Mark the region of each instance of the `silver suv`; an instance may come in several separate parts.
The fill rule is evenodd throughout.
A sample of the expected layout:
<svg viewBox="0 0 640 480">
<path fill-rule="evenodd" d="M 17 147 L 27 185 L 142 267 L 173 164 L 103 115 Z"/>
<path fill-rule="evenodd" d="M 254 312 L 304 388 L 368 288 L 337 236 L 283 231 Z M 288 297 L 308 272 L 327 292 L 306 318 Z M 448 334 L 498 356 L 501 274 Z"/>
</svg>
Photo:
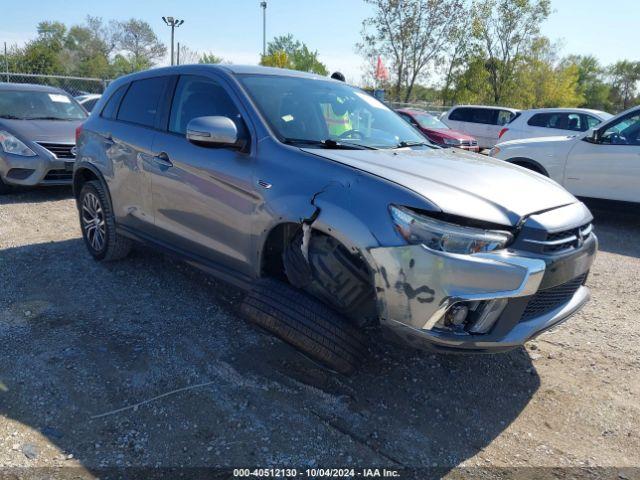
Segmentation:
<svg viewBox="0 0 640 480">
<path fill-rule="evenodd" d="M 589 292 L 584 284 L 598 247 L 588 209 L 554 181 L 526 169 L 457 149 L 442 149 L 430 144 L 420 133 L 369 94 L 340 82 L 300 72 L 257 67 L 196 65 L 157 69 L 120 78 L 110 85 L 79 133 L 73 184 L 87 250 L 98 260 L 114 260 L 126 256 L 134 240 L 179 255 L 189 263 L 249 291 L 240 309 L 248 318 L 341 373 L 351 371 L 367 352 L 365 332 L 371 327 L 382 326 L 413 346 L 450 351 L 501 351 L 516 347 L 573 314 L 588 301 Z"/>
</svg>

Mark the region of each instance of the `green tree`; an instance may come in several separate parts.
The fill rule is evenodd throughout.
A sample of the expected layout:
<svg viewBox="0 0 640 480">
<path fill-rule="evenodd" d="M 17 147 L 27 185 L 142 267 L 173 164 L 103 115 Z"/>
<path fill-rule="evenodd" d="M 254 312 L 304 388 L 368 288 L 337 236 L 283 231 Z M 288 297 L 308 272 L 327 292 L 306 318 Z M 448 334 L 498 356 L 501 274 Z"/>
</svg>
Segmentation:
<svg viewBox="0 0 640 480">
<path fill-rule="evenodd" d="M 356 47 L 368 58 L 374 58 L 379 55 L 391 60 L 391 67 L 394 84 L 393 98 L 401 100 L 401 90 L 405 101 L 411 97 L 414 86 L 419 79 L 426 77 L 428 67 L 440 61 L 451 43 L 451 37 L 456 31 L 455 26 L 464 16 L 464 2 L 460 0 L 364 0 L 373 7 L 374 15 L 363 21 L 362 40 Z"/>
<path fill-rule="evenodd" d="M 585 108 L 590 108 L 608 111 L 611 107 L 609 99 L 610 93 L 610 86 L 605 82 L 606 71 L 600 64 L 596 57 L 589 55 L 585 56 L 575 55 L 571 55 L 564 60 L 565 65 L 576 65 L 578 72 L 578 92 L 585 99 L 579 106 Z"/>
<path fill-rule="evenodd" d="M 319 60 L 317 51 L 311 51 L 306 44 L 294 38 L 291 34 L 276 37 L 267 44 L 267 54 L 261 58 L 260 65 L 273 66 L 280 68 L 287 68 L 315 73 L 321 75 L 327 75 L 328 71 L 325 65 Z"/>
<path fill-rule="evenodd" d="M 611 80 L 611 97 L 615 110 L 622 111 L 628 109 L 640 100 L 638 97 L 638 85 L 640 81 L 640 62 L 635 62 L 625 60 L 617 62 L 609 68 L 609 73 Z"/>
<path fill-rule="evenodd" d="M 225 60 L 223 58 L 216 55 L 211 52 L 206 52 L 201 55 L 199 60 L 198 63 L 203 64 L 216 64 L 225 63 Z"/>
<path fill-rule="evenodd" d="M 128 62 L 132 71 L 142 70 L 152 66 L 166 55 L 167 49 L 160 41 L 151 27 L 147 22 L 133 18 L 127 21 L 117 23 L 114 38 L 116 48 L 119 54 L 125 58 Z"/>
<path fill-rule="evenodd" d="M 520 108 L 575 107 L 585 102 L 579 90 L 579 69 L 577 65 L 557 61 L 557 49 L 546 37 L 540 37 L 535 40 L 529 51 L 518 64 L 514 73 L 513 85 L 517 86 L 506 92 L 503 101 L 509 105 Z"/>
<path fill-rule="evenodd" d="M 513 87 L 513 80 L 518 64 L 539 34 L 541 23 L 550 15 L 550 0 L 482 0 L 474 6 L 473 15 L 473 34 L 479 46 L 483 49 L 486 60 L 486 67 L 489 73 L 489 80 L 493 95 L 493 102 L 497 104 L 502 102 L 505 95 Z"/>
</svg>

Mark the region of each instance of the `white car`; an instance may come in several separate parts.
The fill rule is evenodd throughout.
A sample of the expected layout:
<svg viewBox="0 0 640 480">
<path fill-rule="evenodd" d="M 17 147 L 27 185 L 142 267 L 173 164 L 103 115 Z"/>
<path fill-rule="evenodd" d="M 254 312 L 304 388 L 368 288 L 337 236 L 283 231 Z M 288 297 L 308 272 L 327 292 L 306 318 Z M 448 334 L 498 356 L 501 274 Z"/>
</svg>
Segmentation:
<svg viewBox="0 0 640 480">
<path fill-rule="evenodd" d="M 91 112 L 97 101 L 101 98 L 101 94 L 84 94 L 86 95 L 81 95 L 74 98 L 89 112 Z"/>
<path fill-rule="evenodd" d="M 480 149 L 492 148 L 498 141 L 498 136 L 503 127 L 517 116 L 519 110 L 505 107 L 491 106 L 480 106 L 460 105 L 452 108 L 441 117 L 442 122 L 452 129 L 462 132 L 476 138 Z"/>
<path fill-rule="evenodd" d="M 582 197 L 631 202 L 640 202 L 640 107 L 635 107 L 612 118 L 596 128 L 575 136 L 559 136 L 507 141 L 496 145 L 490 152 L 491 156 L 538 172 L 549 177 L 562 185 L 572 194 Z"/>
<path fill-rule="evenodd" d="M 523 111 L 510 122 L 502 128 L 498 136 L 500 141 L 560 135 L 575 135 L 595 127 L 602 122 L 612 118 L 612 115 L 606 112 L 596 110 L 573 108 L 543 108 Z"/>
</svg>

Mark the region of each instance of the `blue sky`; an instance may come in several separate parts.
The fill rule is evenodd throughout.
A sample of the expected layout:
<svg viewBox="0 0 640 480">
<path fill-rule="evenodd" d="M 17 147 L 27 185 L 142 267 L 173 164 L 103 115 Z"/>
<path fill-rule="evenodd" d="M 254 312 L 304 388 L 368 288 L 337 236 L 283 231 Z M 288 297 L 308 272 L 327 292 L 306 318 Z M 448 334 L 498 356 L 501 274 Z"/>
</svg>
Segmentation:
<svg viewBox="0 0 640 480">
<path fill-rule="evenodd" d="M 63 21 L 67 24 L 80 23 L 87 14 L 112 19 L 142 18 L 152 25 L 163 41 L 169 44 L 169 31 L 160 18 L 164 15 L 172 15 L 185 20 L 185 24 L 176 30 L 176 39 L 195 51 L 210 51 L 235 63 L 257 63 L 262 47 L 262 12 L 258 0 L 137 0 L 114 0 L 88 2 L 84 0 L 22 0 L 15 2 L 7 0 L 4 4 L 0 42 L 21 44 L 35 35 L 35 24 L 44 19 Z M 355 42 L 359 41 L 362 21 L 370 12 L 370 7 L 360 0 L 268 0 L 267 19 L 267 38 L 289 32 L 320 52 L 321 58 L 331 71 L 342 70 L 351 82 L 358 83 L 363 60 L 354 49 Z M 601 0 L 552 0 L 553 13 L 543 26 L 543 33 L 561 44 L 562 53 L 594 54 L 605 64 L 621 59 L 640 60 L 640 51 L 637 46 L 640 11 L 640 0 L 619 0 L 610 4 Z"/>
</svg>

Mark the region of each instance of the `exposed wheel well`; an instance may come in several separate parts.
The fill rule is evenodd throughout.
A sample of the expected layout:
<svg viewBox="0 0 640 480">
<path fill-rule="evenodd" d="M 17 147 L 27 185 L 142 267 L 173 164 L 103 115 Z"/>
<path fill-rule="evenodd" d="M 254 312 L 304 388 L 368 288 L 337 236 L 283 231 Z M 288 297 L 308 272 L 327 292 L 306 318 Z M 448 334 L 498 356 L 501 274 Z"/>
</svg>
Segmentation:
<svg viewBox="0 0 640 480">
<path fill-rule="evenodd" d="M 541 174 L 548 177 L 549 175 L 545 168 L 537 162 L 533 160 L 526 158 L 514 158 L 507 161 L 513 164 L 518 165 Z"/>
<path fill-rule="evenodd" d="M 296 233 L 300 230 L 301 226 L 296 223 L 282 223 L 273 228 L 269 233 L 264 245 L 261 257 L 261 276 L 266 277 L 271 277 L 286 281 L 287 280 L 284 268 L 283 259 L 282 255 L 285 249 L 293 239 Z"/>
<path fill-rule="evenodd" d="M 83 184 L 89 181 L 96 180 L 100 180 L 96 174 L 91 170 L 87 168 L 83 168 L 75 172 L 73 179 L 73 190 L 75 198 L 78 199 Z"/>
<path fill-rule="evenodd" d="M 303 237 L 301 225 L 297 223 L 283 223 L 272 229 L 265 242 L 262 254 L 261 276 L 275 278 L 305 291 L 361 325 L 377 323 L 377 309 L 373 276 L 368 264 L 361 256 L 349 249 L 336 238 L 324 232 L 312 230 L 307 246 L 307 258 L 302 252 Z"/>
</svg>

